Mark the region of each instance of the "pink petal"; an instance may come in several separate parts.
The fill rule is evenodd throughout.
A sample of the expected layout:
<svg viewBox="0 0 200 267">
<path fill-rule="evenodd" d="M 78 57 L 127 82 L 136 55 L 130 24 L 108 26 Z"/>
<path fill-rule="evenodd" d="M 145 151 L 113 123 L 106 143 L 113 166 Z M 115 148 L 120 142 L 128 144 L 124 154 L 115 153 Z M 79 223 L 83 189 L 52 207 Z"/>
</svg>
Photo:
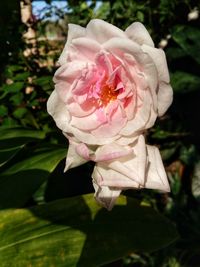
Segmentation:
<svg viewBox="0 0 200 267">
<path fill-rule="evenodd" d="M 136 110 L 136 114 L 133 120 L 128 121 L 126 125 L 120 132 L 120 134 L 124 135 L 126 135 L 124 136 L 133 134 L 137 131 L 141 130 L 146 129 L 145 126 L 147 124 L 151 117 L 150 118 L 152 103 L 152 99 L 149 92 L 148 91 L 144 91 L 143 102 L 142 107 L 138 108 L 138 110 Z"/>
<path fill-rule="evenodd" d="M 72 116 L 77 117 L 78 117 L 82 118 L 91 114 L 95 111 L 96 107 L 94 105 L 92 101 L 88 100 L 86 101 L 82 104 L 81 105 L 76 102 L 75 101 L 72 97 L 67 102 L 67 108 Z"/>
<path fill-rule="evenodd" d="M 100 126 L 96 129 L 92 131 L 92 134 L 97 138 L 103 138 L 101 137 L 107 138 L 116 136 L 119 132 L 124 126 L 126 123 L 127 119 L 123 114 L 120 107 L 118 107 L 116 111 L 113 115 L 111 119 L 110 123 L 106 123 Z"/>
<path fill-rule="evenodd" d="M 111 143 L 103 146 L 98 147 L 98 148 L 95 153 L 95 156 L 93 160 L 97 162 L 106 161 L 114 160 L 115 159 L 124 157 L 133 153 L 132 149 L 130 147 L 124 146 L 124 147 L 119 145 L 115 143 Z"/>
<path fill-rule="evenodd" d="M 72 117 L 71 121 L 71 125 L 81 130 L 86 131 L 91 131 L 98 128 L 98 127 L 102 125 L 102 123 L 101 121 L 97 119 L 97 117 L 95 113 L 93 113 L 83 118 L 76 117 Z"/>
</svg>

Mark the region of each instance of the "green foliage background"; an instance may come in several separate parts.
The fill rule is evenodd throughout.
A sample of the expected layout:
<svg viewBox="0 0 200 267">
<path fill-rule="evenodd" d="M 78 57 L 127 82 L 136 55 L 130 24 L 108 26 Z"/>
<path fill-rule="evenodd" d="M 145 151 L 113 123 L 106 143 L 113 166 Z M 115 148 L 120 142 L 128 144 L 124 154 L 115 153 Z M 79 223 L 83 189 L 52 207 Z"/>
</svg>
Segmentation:
<svg viewBox="0 0 200 267">
<path fill-rule="evenodd" d="M 101 1 L 66 1 L 67 11 L 53 8 L 53 1 L 47 1 L 48 5 L 42 18 L 31 22 L 32 27 L 36 30 L 37 38 L 34 53 L 26 58 L 23 53 L 26 48 L 33 48 L 31 44 L 25 43 L 22 37 L 27 28 L 20 20 L 20 8 L 18 0 L 0 2 L 1 43 L 0 78 L 0 123 L 0 267 L 51 266 L 78 266 L 83 267 L 100 266 L 193 267 L 200 266 L 200 231 L 199 227 L 200 215 L 199 201 L 200 193 L 200 114 L 199 110 L 200 88 L 200 19 L 188 20 L 188 14 L 195 8 L 200 9 L 200 3 L 196 0 L 169 0 Z M 135 21 L 140 21 L 147 27 L 157 47 L 164 38 L 166 43 L 165 49 L 174 93 L 174 101 L 166 115 L 157 120 L 156 126 L 147 132 L 147 143 L 159 145 L 171 185 L 171 193 L 161 195 L 154 191 L 128 191 L 123 193 L 129 198 L 121 197 L 116 206 L 110 213 L 100 208 L 94 201 L 92 195 L 91 174 L 94 163 L 88 163 L 78 168 L 73 169 L 64 174 L 63 170 L 67 151 L 67 142 L 46 111 L 46 102 L 53 89 L 52 77 L 57 67 L 56 62 L 64 44 L 64 40 L 50 41 L 46 37 L 48 27 L 60 33 L 65 39 L 67 35 L 67 23 L 76 23 L 84 26 L 93 18 L 101 18 L 123 29 Z M 52 22 L 48 19 L 56 13 L 58 20 Z"/>
</svg>

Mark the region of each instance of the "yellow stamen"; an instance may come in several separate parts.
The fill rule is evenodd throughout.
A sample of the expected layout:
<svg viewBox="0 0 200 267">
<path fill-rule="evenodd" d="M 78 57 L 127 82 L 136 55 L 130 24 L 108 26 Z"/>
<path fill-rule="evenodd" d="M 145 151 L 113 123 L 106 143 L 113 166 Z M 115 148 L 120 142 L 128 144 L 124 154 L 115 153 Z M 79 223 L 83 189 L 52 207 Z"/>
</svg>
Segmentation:
<svg viewBox="0 0 200 267">
<path fill-rule="evenodd" d="M 106 106 L 110 101 L 114 101 L 117 97 L 119 92 L 114 90 L 115 88 L 112 86 L 108 85 L 104 85 L 101 89 L 100 98 L 101 99 L 99 99 L 102 105 Z"/>
</svg>

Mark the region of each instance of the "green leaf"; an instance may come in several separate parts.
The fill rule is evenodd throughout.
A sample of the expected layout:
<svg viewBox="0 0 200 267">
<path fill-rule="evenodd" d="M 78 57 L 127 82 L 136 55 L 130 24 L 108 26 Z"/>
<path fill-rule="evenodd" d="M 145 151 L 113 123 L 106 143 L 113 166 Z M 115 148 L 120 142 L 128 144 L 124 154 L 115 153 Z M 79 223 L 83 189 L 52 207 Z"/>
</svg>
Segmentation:
<svg viewBox="0 0 200 267">
<path fill-rule="evenodd" d="M 173 147 L 169 147 L 161 150 L 161 152 L 160 150 L 163 161 L 167 161 L 168 160 L 174 155 L 177 150 L 177 146 L 175 143 Z"/>
<path fill-rule="evenodd" d="M 0 167 L 2 166 L 17 154 L 17 152 L 18 152 L 22 149 L 23 145 L 19 146 L 18 146 L 6 149 L 1 149 L 0 152 Z"/>
<path fill-rule="evenodd" d="M 20 91 L 24 88 L 24 82 L 15 82 L 11 84 L 7 84 L 3 85 L 2 90 L 9 93 L 16 93 Z"/>
<path fill-rule="evenodd" d="M 20 127 L 5 128 L 1 127 L 3 128 L 0 128 L 0 167 L 2 166 L 15 156 L 24 146 L 26 144 L 29 142 L 45 138 L 45 132 L 41 131 L 36 131 L 27 129 L 19 128 Z"/>
<path fill-rule="evenodd" d="M 10 117 L 5 118 L 7 117 L 4 118 L 2 123 L 3 127 L 13 127 L 18 125 L 18 123 L 16 122 L 17 121 Z"/>
<path fill-rule="evenodd" d="M 10 97 L 9 100 L 13 104 L 17 106 L 21 104 L 22 103 L 24 98 L 24 94 L 20 92 L 20 93 L 15 94 Z"/>
<path fill-rule="evenodd" d="M 1 127 L 0 130 L 0 145 L 1 149 L 7 149 L 13 147 L 19 146 L 38 139 L 44 139 L 46 134 L 44 131 L 34 130 L 18 127 Z"/>
<path fill-rule="evenodd" d="M 171 83 L 174 90 L 174 92 L 181 93 L 187 93 L 200 90 L 200 77 L 190 73 L 179 71 L 174 72 L 176 73 L 171 73 Z"/>
<path fill-rule="evenodd" d="M 40 77 L 34 80 L 34 84 L 41 86 L 43 90 L 48 90 L 52 88 L 53 87 L 52 76 L 42 76 L 44 77 Z"/>
<path fill-rule="evenodd" d="M 7 267 L 13 266 L 18 267 L 25 267 L 29 266 L 40 267 L 72 267 L 76 266 L 81 267 L 96 267 L 120 258 L 134 251 L 149 252 L 165 247 L 175 241 L 178 237 L 175 227 L 171 222 L 148 206 L 143 206 L 138 202 L 130 198 L 127 200 L 122 196 L 118 199 L 117 204 L 110 212 L 98 206 L 95 201 L 92 195 L 85 195 L 61 200 L 42 205 L 29 209 L 6 210 L 0 212 L 0 267 Z"/>
<path fill-rule="evenodd" d="M 200 37 L 200 31 L 198 27 L 184 26 L 176 26 L 172 31 L 172 37 L 184 51 L 186 54 L 191 56 L 196 62 L 200 64 L 200 57 L 199 53 L 200 49 L 200 45 L 199 41 Z"/>
<path fill-rule="evenodd" d="M 1 146 L 0 153 L 0 166 L 2 166 L 17 154 L 24 146 L 26 144 L 29 142 L 34 141 L 38 139 L 43 139 L 45 136 L 45 132 L 41 131 L 37 131 L 15 127 L 8 127 L 10 128 L 4 127 L 6 128 L 2 127 L 0 129 L 0 148 Z"/>
<path fill-rule="evenodd" d="M 14 80 L 17 81 L 26 81 L 29 76 L 30 76 L 30 72 L 22 72 L 24 73 L 20 73 L 16 75 L 15 74 Z"/>
<path fill-rule="evenodd" d="M 138 20 L 141 22 L 144 22 L 144 16 L 143 12 L 139 11 L 137 11 L 136 15 Z"/>
<path fill-rule="evenodd" d="M 19 71 L 22 71 L 24 68 L 22 66 L 18 65 L 10 65 L 9 67 L 8 65 L 8 70 L 7 71 L 11 73 Z"/>
<path fill-rule="evenodd" d="M 7 115 L 8 111 L 8 108 L 6 106 L 2 105 L 0 105 L 0 116 L 4 116 Z"/>
<path fill-rule="evenodd" d="M 187 146 L 182 146 L 181 149 L 180 153 L 180 157 L 179 157 L 182 162 L 187 165 L 193 166 L 195 162 L 197 159 L 197 152 L 196 148 L 192 143 L 191 145 L 186 147 Z"/>
<path fill-rule="evenodd" d="M 0 177 L 0 186 L 1 190 L 0 199 L 0 208 L 17 207 L 22 207 L 31 198 L 33 194 L 40 186 L 46 179 L 49 175 L 55 168 L 60 161 L 66 156 L 66 149 L 60 147 L 55 145 L 48 145 L 48 147 L 42 147 L 29 152 L 24 151 L 21 156 L 20 154 L 13 164 L 10 167 L 10 165 L 1 172 Z"/>
<path fill-rule="evenodd" d="M 25 108 L 24 108 L 20 107 L 22 108 L 17 108 L 13 113 L 13 115 L 15 118 L 20 119 L 27 113 L 27 109 Z"/>
</svg>

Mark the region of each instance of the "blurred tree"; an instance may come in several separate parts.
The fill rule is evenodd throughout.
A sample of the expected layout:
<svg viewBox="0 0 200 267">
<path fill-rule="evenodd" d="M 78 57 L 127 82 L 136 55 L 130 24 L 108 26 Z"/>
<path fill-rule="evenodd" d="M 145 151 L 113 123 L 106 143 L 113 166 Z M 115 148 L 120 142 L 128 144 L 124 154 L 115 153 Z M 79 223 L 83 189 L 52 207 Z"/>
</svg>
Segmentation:
<svg viewBox="0 0 200 267">
<path fill-rule="evenodd" d="M 20 14 L 20 5 L 19 1 L 13 0 L 8 0 L 6 1 L 0 1 L 0 41 L 0 48 L 1 54 L 0 67 L 0 71 L 1 75 L 4 68 L 9 62 L 16 62 L 16 60 L 18 53 L 18 49 L 21 45 L 22 44 L 21 39 L 21 28 L 22 26 Z"/>
</svg>

